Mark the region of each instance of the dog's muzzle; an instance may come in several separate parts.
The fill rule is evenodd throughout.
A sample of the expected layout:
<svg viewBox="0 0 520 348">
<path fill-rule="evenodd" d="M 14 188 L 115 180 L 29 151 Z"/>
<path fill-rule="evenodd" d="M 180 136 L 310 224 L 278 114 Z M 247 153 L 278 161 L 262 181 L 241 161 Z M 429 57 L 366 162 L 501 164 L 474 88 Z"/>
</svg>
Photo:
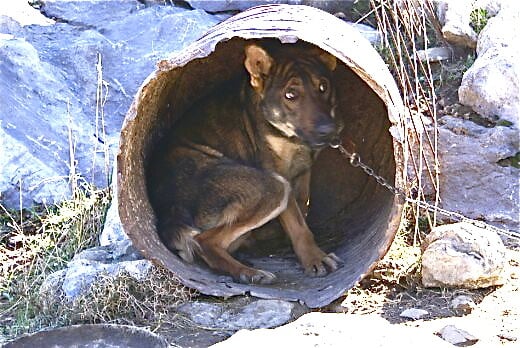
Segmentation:
<svg viewBox="0 0 520 348">
<path fill-rule="evenodd" d="M 333 141 L 335 141 L 335 139 L 339 139 L 337 132 L 337 126 L 333 123 L 325 123 L 327 124 L 322 124 L 316 127 L 316 128 L 312 134 L 312 138 L 309 142 L 310 146 L 315 149 L 324 147 L 329 145 Z"/>
</svg>

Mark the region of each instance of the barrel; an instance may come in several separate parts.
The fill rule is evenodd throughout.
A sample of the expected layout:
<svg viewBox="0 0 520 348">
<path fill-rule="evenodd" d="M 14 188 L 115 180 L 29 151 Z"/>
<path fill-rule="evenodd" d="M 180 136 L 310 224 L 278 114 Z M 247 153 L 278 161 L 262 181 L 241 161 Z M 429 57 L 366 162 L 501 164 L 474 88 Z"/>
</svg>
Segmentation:
<svg viewBox="0 0 520 348">
<path fill-rule="evenodd" d="M 191 117 L 185 112 L 202 97 L 244 72 L 244 48 L 249 40 L 277 40 L 285 44 L 303 41 L 321 48 L 337 58 L 338 66 L 334 72 L 338 104 L 335 115 L 344 119 L 345 127 L 340 136 L 346 147 L 357 154 L 376 173 L 398 188 L 403 188 L 405 180 L 403 138 L 404 107 L 394 80 L 377 51 L 354 28 L 335 16 L 311 7 L 299 5 L 272 5 L 251 8 L 217 25 L 190 46 L 157 64 L 157 68 L 142 84 L 124 120 L 117 159 L 117 192 L 119 213 L 124 230 L 143 256 L 170 270 L 186 285 L 208 295 L 224 297 L 246 294 L 261 298 L 299 301 L 312 308 L 324 306 L 335 300 L 364 277 L 387 252 L 399 226 L 403 204 L 402 200 L 358 168 L 351 165 L 337 149 L 327 148 L 320 153 L 312 169 L 310 205 L 307 221 L 321 249 L 328 253 L 333 252 L 345 262 L 341 268 L 323 277 L 306 277 L 293 252 L 274 246 L 269 255 L 245 254 L 248 264 L 272 272 L 277 276 L 276 283 L 269 285 L 244 284 L 210 270 L 204 263 L 186 263 L 164 246 L 157 233 L 156 218 L 147 194 L 146 166 L 156 144 L 171 131 L 180 117 Z"/>
</svg>

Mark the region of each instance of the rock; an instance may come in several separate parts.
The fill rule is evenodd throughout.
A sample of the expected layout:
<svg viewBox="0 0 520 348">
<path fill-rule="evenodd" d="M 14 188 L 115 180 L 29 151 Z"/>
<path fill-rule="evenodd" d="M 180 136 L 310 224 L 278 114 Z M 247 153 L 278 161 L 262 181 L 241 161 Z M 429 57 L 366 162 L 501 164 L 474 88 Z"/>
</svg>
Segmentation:
<svg viewBox="0 0 520 348">
<path fill-rule="evenodd" d="M 144 8 L 145 6 L 137 0 L 84 0 L 80 1 L 74 0 L 41 0 L 41 11 L 47 18 L 55 18 L 73 25 L 88 27 L 99 27 L 107 23 L 119 21 L 131 15 L 135 12 Z"/>
<path fill-rule="evenodd" d="M 450 308 L 451 308 L 460 313 L 467 314 L 471 313 L 472 311 L 476 306 L 475 302 L 473 300 L 470 296 L 464 295 L 460 295 L 456 297 L 450 302 Z"/>
<path fill-rule="evenodd" d="M 19 19 L 7 6 L 0 6 L 0 28 L 7 35 L 0 35 L 0 121 L 1 148 L 9 150 L 0 152 L 0 198 L 4 207 L 19 207 L 21 190 L 23 207 L 43 202 L 51 204 L 71 196 L 69 177 L 82 178 L 98 187 L 106 187 L 109 182 L 110 167 L 117 148 L 120 127 L 134 95 L 142 82 L 153 70 L 156 62 L 183 48 L 220 20 L 198 9 L 193 11 L 171 6 L 144 6 L 138 1 L 56 1 L 42 1 L 42 11 L 58 19 L 42 25 L 15 25 L 4 17 Z M 96 108 L 96 101 L 104 105 L 102 109 Z M 101 97 L 95 100 L 99 90 Z M 177 33 L 172 41 L 172 33 Z"/>
<path fill-rule="evenodd" d="M 422 348 L 447 348 L 453 346 L 430 332 L 421 328 L 393 325 L 378 315 L 362 315 L 335 313 L 327 313 L 311 312 L 291 323 L 274 329 L 242 330 L 237 333 L 227 340 L 211 346 L 216 348 L 233 347 L 246 347 L 250 346 L 261 347 L 272 347 L 289 346 L 301 348 L 320 347 L 342 347 L 346 346 L 380 348 L 390 347 L 411 348 L 416 348 L 419 341 Z"/>
<path fill-rule="evenodd" d="M 55 24 L 53 20 L 44 16 L 36 9 L 29 5 L 29 1 L 4 1 L 0 3 L 0 17 L 6 17 L 10 18 L 22 26 L 31 25 L 50 25 Z M 0 25 L 0 33 L 6 33 L 2 30 L 2 25 Z M 0 23 L 3 21 L 0 19 Z"/>
<path fill-rule="evenodd" d="M 497 15 L 489 20 L 479 37 L 477 47 L 477 58 L 474 63 L 464 74 L 459 91 L 459 102 L 469 106 L 478 113 L 490 119 L 498 118 L 511 122 L 518 131 L 520 124 L 520 43 L 516 31 L 511 30 L 520 20 L 520 3 L 503 6 Z"/>
<path fill-rule="evenodd" d="M 446 0 L 442 1 L 438 1 L 437 14 L 442 25 L 442 33 L 444 38 L 451 44 L 474 48 L 476 47 L 477 35 L 470 25 L 470 15 L 473 8 L 473 0 Z"/>
<path fill-rule="evenodd" d="M 453 54 L 452 50 L 448 47 L 433 47 L 425 50 L 418 50 L 416 53 L 418 59 L 422 61 L 439 62 L 448 60 L 452 58 Z"/>
<path fill-rule="evenodd" d="M 465 331 L 458 328 L 452 325 L 446 325 L 439 333 L 442 339 L 456 346 L 469 346 L 477 343 L 478 340 L 479 339 Z"/>
<path fill-rule="evenodd" d="M 478 125 L 471 121 L 444 115 L 439 121 L 439 156 L 441 165 L 440 186 L 441 208 L 460 213 L 470 218 L 477 219 L 483 219 L 487 222 L 503 228 L 517 230 L 520 223 L 518 209 L 520 205 L 520 184 L 518 180 L 520 169 L 513 166 L 502 166 L 501 163 L 506 159 L 514 157 L 519 150 L 518 130 L 513 127 L 501 126 L 486 128 Z"/>
<path fill-rule="evenodd" d="M 193 322 L 206 328 L 216 329 L 224 331 L 236 331 L 242 329 L 271 328 L 284 324 L 302 314 L 305 308 L 295 302 L 291 302 L 279 300 L 271 300 L 242 297 L 235 297 L 224 302 L 208 301 L 203 301 L 189 302 L 182 305 L 178 308 L 178 311 L 188 316 Z"/>
<path fill-rule="evenodd" d="M 254 0 L 250 1 L 238 0 L 214 1 L 200 0 L 185 0 L 192 8 L 199 9 L 213 13 L 217 12 L 236 11 L 243 11 L 254 6 L 274 4 L 282 4 L 305 5 L 319 8 L 330 13 L 342 12 L 346 13 L 351 11 L 352 5 L 357 1 L 351 0 Z"/>
<path fill-rule="evenodd" d="M 116 243 L 123 245 L 121 242 L 125 242 L 131 245 L 131 242 L 128 236 L 125 232 L 119 217 L 118 202 L 117 191 L 118 193 L 117 180 L 113 179 L 111 185 L 112 199 L 108 210 L 107 211 L 103 225 L 102 233 L 100 233 L 99 240 L 101 246 L 107 246 Z M 112 178 L 117 178 L 117 163 L 116 160 L 113 166 Z"/>
<path fill-rule="evenodd" d="M 420 319 L 429 314 L 429 312 L 423 309 L 409 308 L 400 313 L 401 318 L 402 317 L 411 319 L 416 320 Z"/>
<path fill-rule="evenodd" d="M 124 231 L 119 217 L 117 203 L 117 198 L 115 195 L 111 203 L 106 215 L 105 220 L 102 231 L 99 238 L 100 244 L 102 246 L 106 246 L 118 242 L 129 241 L 129 237 L 127 235 Z"/>
<path fill-rule="evenodd" d="M 480 288 L 503 284 L 505 280 L 504 268 L 506 261 L 506 250 L 499 236 L 491 231 L 480 228 L 465 222 L 435 227 L 426 238 L 423 245 L 422 266 L 422 282 L 425 287 L 447 287 Z"/>
<path fill-rule="evenodd" d="M 96 247 L 85 250 L 75 256 L 68 264 L 66 269 L 60 270 L 48 276 L 40 287 L 40 293 L 43 297 L 49 299 L 42 301 L 45 303 L 53 303 L 53 299 L 58 298 L 59 294 L 63 293 L 66 299 L 71 302 L 89 290 L 92 285 L 102 277 L 115 278 L 122 274 L 128 275 L 141 282 L 148 275 L 151 270 L 152 265 L 150 261 L 142 259 L 138 253 L 134 250 L 128 240 L 122 242 L 113 244 L 108 247 Z"/>
<path fill-rule="evenodd" d="M 374 46 L 378 46 L 381 44 L 382 40 L 382 36 L 380 32 L 376 29 L 368 25 L 357 23 L 346 22 L 351 26 L 353 27 L 357 30 Z"/>
</svg>

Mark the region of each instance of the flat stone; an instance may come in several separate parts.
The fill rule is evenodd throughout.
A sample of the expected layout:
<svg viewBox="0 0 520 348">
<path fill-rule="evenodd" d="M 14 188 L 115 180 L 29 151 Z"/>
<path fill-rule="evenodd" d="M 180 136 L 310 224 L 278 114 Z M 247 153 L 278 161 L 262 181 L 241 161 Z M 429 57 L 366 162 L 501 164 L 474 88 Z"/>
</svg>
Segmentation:
<svg viewBox="0 0 520 348">
<path fill-rule="evenodd" d="M 210 328 L 225 331 L 236 331 L 242 329 L 269 328 L 284 324 L 303 311 L 302 306 L 297 303 L 279 300 L 270 300 L 242 297 L 230 298 L 224 302 L 219 301 L 203 300 L 186 303 L 179 307 L 178 311 L 188 316 L 193 322 L 206 328 Z"/>
</svg>

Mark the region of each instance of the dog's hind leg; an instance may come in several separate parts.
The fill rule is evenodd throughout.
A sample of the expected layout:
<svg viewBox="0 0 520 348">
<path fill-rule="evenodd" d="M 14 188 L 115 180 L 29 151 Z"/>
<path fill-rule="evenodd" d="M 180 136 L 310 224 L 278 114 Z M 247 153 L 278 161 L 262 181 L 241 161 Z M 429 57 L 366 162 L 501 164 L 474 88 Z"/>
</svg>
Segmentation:
<svg viewBox="0 0 520 348">
<path fill-rule="evenodd" d="M 198 208 L 199 212 L 194 219 L 197 226 L 202 226 L 202 232 L 194 237 L 200 247 L 199 254 L 211 268 L 231 275 L 240 282 L 268 284 L 274 281 L 275 277 L 272 273 L 252 268 L 244 265 L 232 257 L 229 252 L 235 241 L 248 232 L 266 223 L 280 214 L 286 208 L 290 190 L 290 184 L 281 176 L 244 166 L 231 165 L 213 172 L 207 183 L 203 185 L 208 200 Z M 216 212 L 215 207 L 220 208 Z"/>
</svg>

